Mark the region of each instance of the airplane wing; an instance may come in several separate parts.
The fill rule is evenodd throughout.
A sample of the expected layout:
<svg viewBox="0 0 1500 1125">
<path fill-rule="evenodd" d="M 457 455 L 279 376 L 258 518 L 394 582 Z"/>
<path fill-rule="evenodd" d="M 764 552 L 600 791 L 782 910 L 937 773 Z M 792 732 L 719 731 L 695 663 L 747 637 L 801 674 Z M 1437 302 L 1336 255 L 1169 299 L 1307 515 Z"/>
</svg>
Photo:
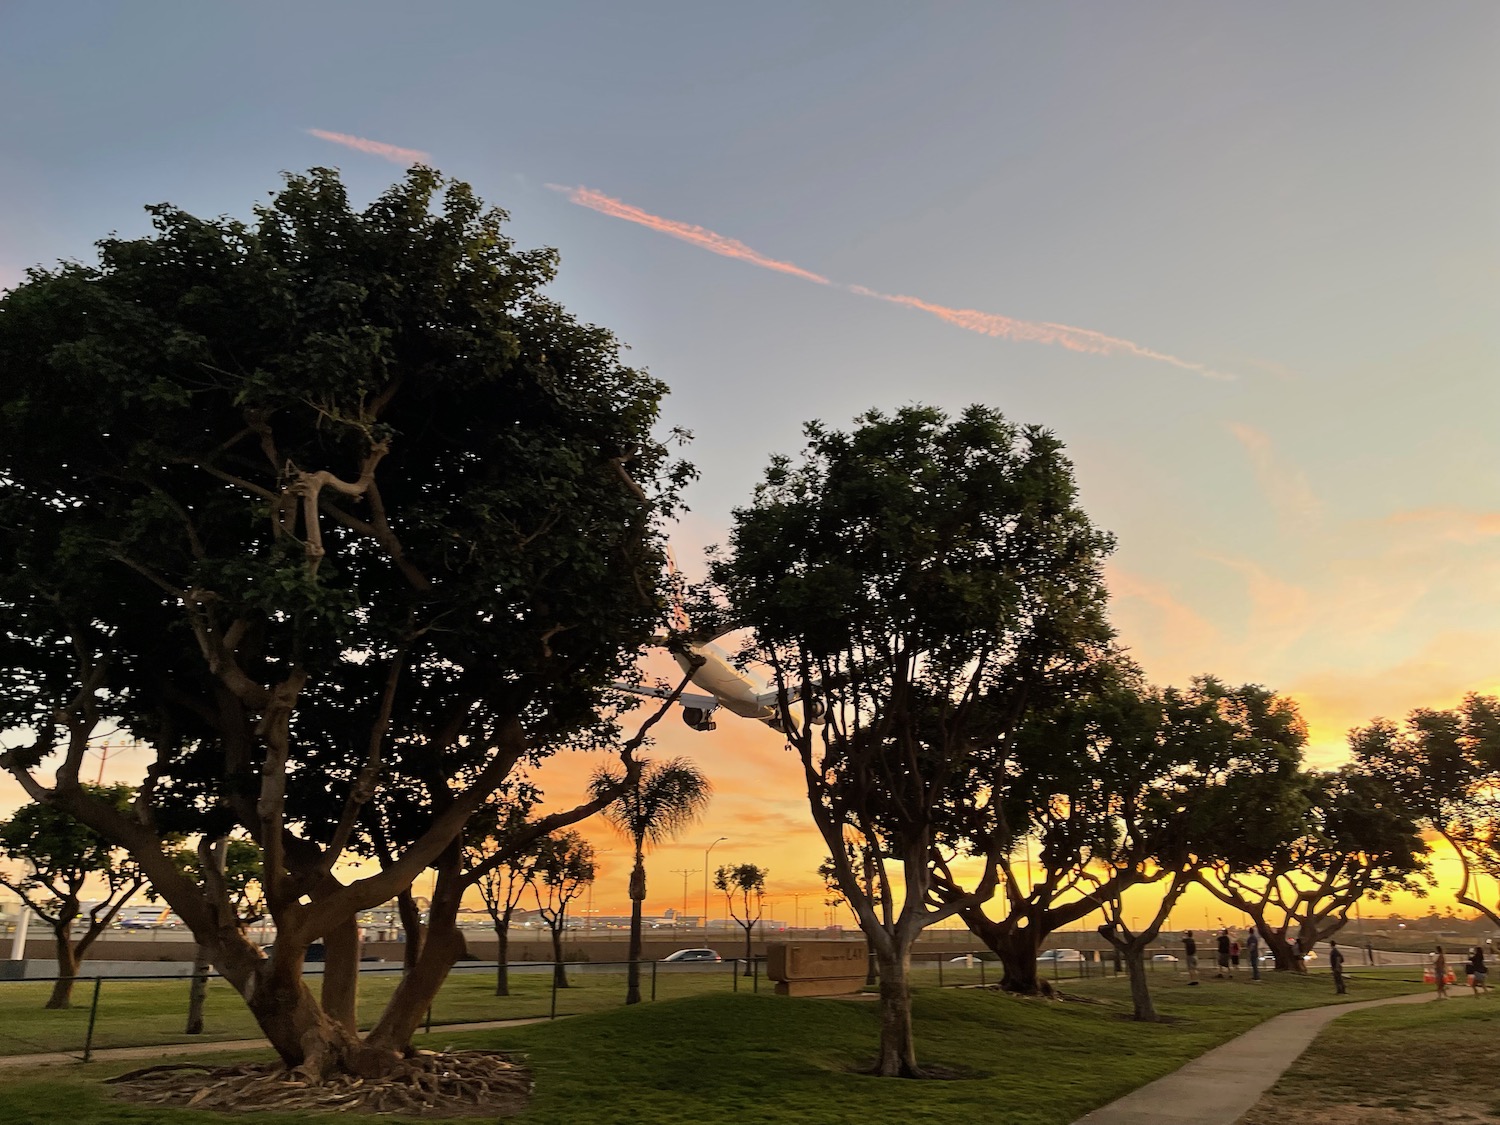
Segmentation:
<svg viewBox="0 0 1500 1125">
<path fill-rule="evenodd" d="M 677 702 L 685 708 L 694 708 L 705 711 L 711 711 L 720 705 L 720 700 L 715 696 L 688 692 L 684 692 L 677 697 Z M 665 699 L 672 695 L 672 689 L 647 685 L 632 685 L 617 681 L 613 687 L 619 690 L 642 696 Z"/>
</svg>

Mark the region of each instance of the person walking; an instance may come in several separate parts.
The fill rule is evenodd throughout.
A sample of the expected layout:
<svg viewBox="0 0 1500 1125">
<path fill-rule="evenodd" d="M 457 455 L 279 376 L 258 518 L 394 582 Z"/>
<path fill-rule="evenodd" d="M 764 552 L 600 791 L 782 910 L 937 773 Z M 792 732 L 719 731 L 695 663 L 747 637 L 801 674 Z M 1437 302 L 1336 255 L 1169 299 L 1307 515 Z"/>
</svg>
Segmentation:
<svg viewBox="0 0 1500 1125">
<path fill-rule="evenodd" d="M 1448 999 L 1447 988 L 1447 979 L 1448 965 L 1442 948 L 1439 944 L 1435 949 L 1432 965 L 1438 999 Z"/>
<path fill-rule="evenodd" d="M 1246 950 L 1250 964 L 1252 982 L 1261 980 L 1260 969 L 1260 943 L 1258 931 L 1252 927 L 1247 937 Z"/>
<path fill-rule="evenodd" d="M 1197 971 L 1197 946 L 1191 931 L 1185 931 L 1183 938 L 1184 957 L 1189 985 L 1199 985 Z"/>
<path fill-rule="evenodd" d="M 1227 928 L 1222 928 L 1218 935 L 1216 942 L 1216 960 L 1218 971 L 1215 976 L 1222 979 L 1229 975 L 1230 965 L 1230 939 Z"/>
<path fill-rule="evenodd" d="M 1344 961 L 1344 956 L 1337 946 L 1336 941 L 1330 940 L 1329 945 L 1329 962 L 1335 984 L 1336 994 L 1343 995 L 1347 992 L 1343 971 Z"/>
<path fill-rule="evenodd" d="M 1476 946 L 1472 949 L 1466 969 L 1473 993 L 1477 997 L 1483 992 L 1489 991 L 1487 984 L 1487 970 L 1482 947 Z"/>
</svg>

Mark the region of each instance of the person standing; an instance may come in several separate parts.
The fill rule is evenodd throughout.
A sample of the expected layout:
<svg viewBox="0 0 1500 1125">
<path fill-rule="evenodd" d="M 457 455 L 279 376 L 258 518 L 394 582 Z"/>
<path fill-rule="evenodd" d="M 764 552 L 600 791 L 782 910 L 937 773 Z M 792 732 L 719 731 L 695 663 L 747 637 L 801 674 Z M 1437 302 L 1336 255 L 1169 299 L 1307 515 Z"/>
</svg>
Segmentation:
<svg viewBox="0 0 1500 1125">
<path fill-rule="evenodd" d="M 1433 970 L 1438 999 L 1448 999 L 1447 988 L 1447 981 L 1448 965 L 1442 948 L 1439 944 L 1435 949 L 1433 961 Z"/>
<path fill-rule="evenodd" d="M 1260 971 L 1260 943 L 1258 931 L 1253 926 L 1248 935 L 1246 945 L 1246 952 L 1249 958 L 1252 982 L 1261 980 Z"/>
<path fill-rule="evenodd" d="M 1480 994 L 1489 990 L 1487 984 L 1487 970 L 1482 947 L 1476 945 L 1472 950 L 1466 967 L 1473 993 L 1476 997 Z"/>
<path fill-rule="evenodd" d="M 1329 961 L 1336 989 L 1336 994 L 1343 995 L 1347 991 L 1343 974 L 1344 956 L 1337 946 L 1336 941 L 1330 940 L 1329 945 Z"/>
<path fill-rule="evenodd" d="M 1218 971 L 1215 977 L 1224 978 L 1229 975 L 1230 967 L 1230 952 L 1231 942 L 1227 928 L 1223 928 L 1218 934 L 1216 944 L 1216 959 Z"/>
<path fill-rule="evenodd" d="M 1189 986 L 1199 984 L 1197 973 L 1197 947 L 1191 931 L 1186 931 L 1183 937 L 1183 948 Z"/>
</svg>

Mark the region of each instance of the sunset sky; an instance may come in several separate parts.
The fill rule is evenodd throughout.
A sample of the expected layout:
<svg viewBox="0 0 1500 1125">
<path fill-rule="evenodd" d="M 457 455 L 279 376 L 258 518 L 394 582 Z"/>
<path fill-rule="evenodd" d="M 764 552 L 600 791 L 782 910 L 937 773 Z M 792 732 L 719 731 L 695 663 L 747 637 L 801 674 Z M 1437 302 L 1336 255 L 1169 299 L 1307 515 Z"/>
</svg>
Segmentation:
<svg viewBox="0 0 1500 1125">
<path fill-rule="evenodd" d="M 1057 431 L 1075 461 L 1084 507 L 1120 540 L 1108 571 L 1118 632 L 1153 679 L 1168 684 L 1202 672 L 1266 684 L 1297 699 L 1311 725 L 1313 763 L 1339 762 L 1349 726 L 1500 688 L 1500 4 L 1475 2 L 868 4 L 262 2 L 250 5 L 8 1 L 0 13 L 0 287 L 16 284 L 27 265 L 90 255 L 94 238 L 147 231 L 142 205 L 167 200 L 198 213 L 246 215 L 287 170 L 334 164 L 365 200 L 419 159 L 463 179 L 509 213 L 520 246 L 554 245 L 563 259 L 553 293 L 579 317 L 610 327 L 672 392 L 665 419 L 696 433 L 690 454 L 703 473 L 673 544 L 685 570 L 724 530 L 773 452 L 794 452 L 805 419 L 841 424 L 863 409 L 924 401 L 955 411 L 976 400 Z M 711 859 L 767 865 L 775 916 L 821 918 L 815 869 L 822 856 L 789 755 L 764 727 L 724 718 L 711 735 L 669 724 L 657 753 L 696 758 L 719 789 L 706 821 L 652 859 L 650 913 L 682 905 L 682 875 L 723 835 Z M 604 863 L 595 908 L 623 910 L 628 847 L 597 828 Z M 573 790 L 591 763 L 563 760 L 540 779 L 558 796 Z M 702 873 L 689 875 L 690 912 L 702 906 Z"/>
</svg>

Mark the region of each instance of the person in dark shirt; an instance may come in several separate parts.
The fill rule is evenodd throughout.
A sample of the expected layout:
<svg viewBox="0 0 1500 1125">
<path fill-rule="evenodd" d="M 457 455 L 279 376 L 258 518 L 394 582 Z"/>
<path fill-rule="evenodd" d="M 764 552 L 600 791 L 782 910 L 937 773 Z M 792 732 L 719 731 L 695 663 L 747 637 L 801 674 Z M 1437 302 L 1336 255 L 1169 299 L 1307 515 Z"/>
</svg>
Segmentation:
<svg viewBox="0 0 1500 1125">
<path fill-rule="evenodd" d="M 1220 931 L 1217 937 L 1217 963 L 1218 971 L 1215 976 L 1222 979 L 1228 976 L 1230 968 L 1230 951 L 1231 941 L 1226 927 Z"/>
<path fill-rule="evenodd" d="M 1250 963 L 1251 973 L 1251 979 L 1258 982 L 1261 978 L 1260 971 L 1260 940 L 1258 931 L 1252 927 L 1247 937 L 1246 950 Z"/>
<path fill-rule="evenodd" d="M 1346 994 L 1346 986 L 1343 974 L 1344 956 L 1337 946 L 1336 941 L 1330 940 L 1329 945 L 1329 962 L 1336 989 L 1336 994 Z"/>
<path fill-rule="evenodd" d="M 1472 950 L 1466 968 L 1473 993 L 1476 997 L 1482 993 L 1489 991 L 1487 984 L 1487 968 L 1484 958 L 1482 947 L 1476 945 Z"/>
<path fill-rule="evenodd" d="M 1197 946 L 1191 931 L 1186 931 L 1183 937 L 1183 947 L 1189 985 L 1195 985 L 1199 983 L 1197 975 Z"/>
</svg>

